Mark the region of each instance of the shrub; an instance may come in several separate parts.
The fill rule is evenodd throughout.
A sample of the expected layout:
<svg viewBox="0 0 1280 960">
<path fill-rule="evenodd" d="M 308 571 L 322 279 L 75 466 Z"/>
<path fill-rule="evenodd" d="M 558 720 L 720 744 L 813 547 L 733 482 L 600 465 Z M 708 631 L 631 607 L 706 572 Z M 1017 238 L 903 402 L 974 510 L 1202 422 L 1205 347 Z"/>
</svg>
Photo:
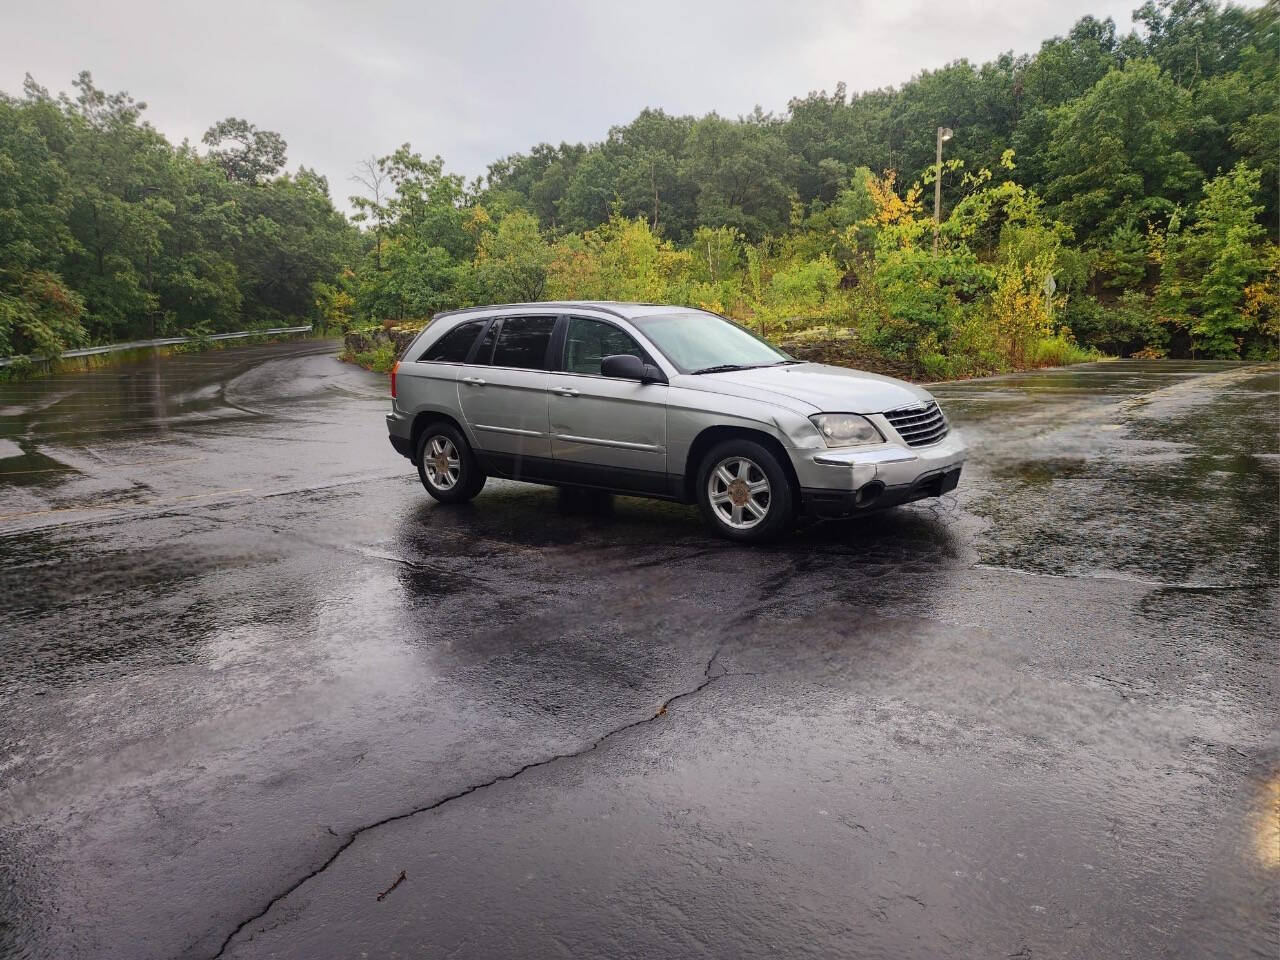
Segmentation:
<svg viewBox="0 0 1280 960">
<path fill-rule="evenodd" d="M 370 350 L 353 353 L 344 353 L 341 359 L 353 363 L 375 372 L 384 373 L 389 372 L 397 359 L 397 352 L 395 346 L 389 342 L 377 345 Z"/>
<path fill-rule="evenodd" d="M 1052 366 L 1060 366 L 1100 359 L 1102 355 L 1096 351 L 1082 348 L 1066 333 L 1060 333 L 1055 335 L 1037 340 L 1030 347 L 1027 358 L 1028 365 L 1033 367 Z"/>
</svg>

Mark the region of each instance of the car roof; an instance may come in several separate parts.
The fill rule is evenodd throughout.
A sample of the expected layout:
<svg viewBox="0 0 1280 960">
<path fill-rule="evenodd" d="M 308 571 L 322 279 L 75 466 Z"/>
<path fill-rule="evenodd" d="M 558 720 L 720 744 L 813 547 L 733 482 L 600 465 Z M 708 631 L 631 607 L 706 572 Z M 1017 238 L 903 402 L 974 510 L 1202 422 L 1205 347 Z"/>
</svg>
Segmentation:
<svg viewBox="0 0 1280 960">
<path fill-rule="evenodd" d="M 439 312 L 433 316 L 433 321 L 449 317 L 483 314 L 490 311 L 529 310 L 533 311 L 554 310 L 596 310 L 626 319 L 652 314 L 688 312 L 704 312 L 693 308 L 678 305 L 638 302 L 596 301 L 577 300 L 573 301 L 549 301 L 484 305 Z"/>
</svg>

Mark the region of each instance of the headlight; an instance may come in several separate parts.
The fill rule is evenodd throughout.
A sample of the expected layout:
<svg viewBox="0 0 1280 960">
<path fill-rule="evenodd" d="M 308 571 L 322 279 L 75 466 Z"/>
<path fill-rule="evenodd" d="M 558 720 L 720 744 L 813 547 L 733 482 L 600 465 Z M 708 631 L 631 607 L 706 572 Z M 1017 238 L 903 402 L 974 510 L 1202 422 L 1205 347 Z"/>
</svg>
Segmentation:
<svg viewBox="0 0 1280 960">
<path fill-rule="evenodd" d="M 865 417 L 854 414 L 818 414 L 810 418 L 828 447 L 850 446 L 883 442 L 884 438 L 875 426 Z"/>
</svg>

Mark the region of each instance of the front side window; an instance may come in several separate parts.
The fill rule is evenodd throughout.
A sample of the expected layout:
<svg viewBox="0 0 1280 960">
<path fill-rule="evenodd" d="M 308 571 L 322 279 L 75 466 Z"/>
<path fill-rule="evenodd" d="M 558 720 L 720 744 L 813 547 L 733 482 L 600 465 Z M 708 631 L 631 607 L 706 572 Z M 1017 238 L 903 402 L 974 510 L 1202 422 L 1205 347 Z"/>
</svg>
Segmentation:
<svg viewBox="0 0 1280 960">
<path fill-rule="evenodd" d="M 430 362 L 460 363 L 465 361 L 485 321 L 471 321 L 460 325 L 449 331 L 427 349 L 420 360 Z"/>
<path fill-rule="evenodd" d="M 632 355 L 647 363 L 653 362 L 649 356 L 629 334 L 610 323 L 588 318 L 571 317 L 568 322 L 564 354 L 564 369 L 572 373 L 588 375 L 601 375 L 601 362 L 604 357 L 615 355 Z"/>
<path fill-rule="evenodd" d="M 660 351 L 685 374 L 717 368 L 751 368 L 793 362 L 789 356 L 738 325 L 713 314 L 690 312 L 635 317 L 631 320 Z"/>
<path fill-rule="evenodd" d="M 508 317 L 503 319 L 491 361 L 493 366 L 545 370 L 546 354 L 556 319 L 553 315 L 532 317 Z"/>
</svg>

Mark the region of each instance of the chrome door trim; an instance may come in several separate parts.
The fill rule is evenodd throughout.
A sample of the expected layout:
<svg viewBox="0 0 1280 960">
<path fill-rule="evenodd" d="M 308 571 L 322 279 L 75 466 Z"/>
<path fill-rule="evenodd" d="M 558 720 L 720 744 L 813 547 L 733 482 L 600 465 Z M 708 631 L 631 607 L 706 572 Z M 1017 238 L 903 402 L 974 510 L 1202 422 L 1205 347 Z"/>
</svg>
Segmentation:
<svg viewBox="0 0 1280 960">
<path fill-rule="evenodd" d="M 472 424 L 473 429 L 518 436 L 539 437 L 545 436 L 544 432 L 523 429 L 479 424 Z"/>
<path fill-rule="evenodd" d="M 594 438 L 560 434 L 553 434 L 554 439 L 572 443 L 577 443 L 651 452 L 663 452 L 665 448 L 659 445 L 655 445 L 598 438 Z"/>
</svg>

